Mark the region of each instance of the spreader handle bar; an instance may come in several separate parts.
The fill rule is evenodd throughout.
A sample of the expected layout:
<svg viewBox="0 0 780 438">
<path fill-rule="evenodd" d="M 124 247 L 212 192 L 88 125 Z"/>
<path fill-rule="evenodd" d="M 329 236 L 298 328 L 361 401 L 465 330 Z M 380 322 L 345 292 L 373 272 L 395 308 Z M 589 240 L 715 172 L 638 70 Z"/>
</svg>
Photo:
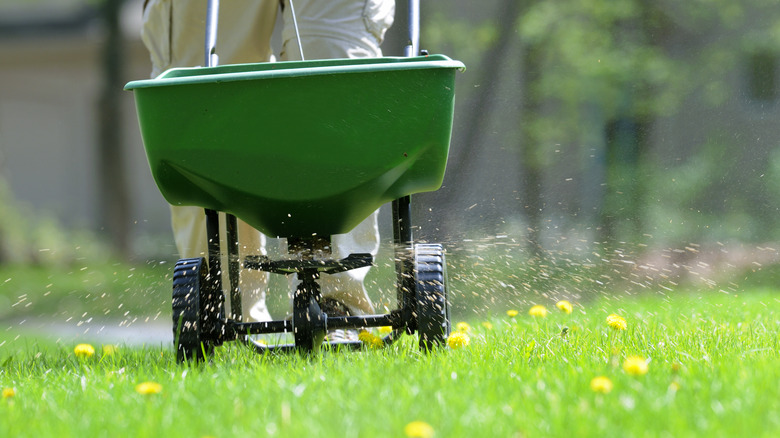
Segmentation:
<svg viewBox="0 0 780 438">
<path fill-rule="evenodd" d="M 210 67 L 218 66 L 218 56 L 216 53 L 217 33 L 219 9 L 219 0 L 208 0 L 207 9 L 205 43 L 205 66 Z"/>
<path fill-rule="evenodd" d="M 420 7 L 419 0 L 409 0 L 408 5 L 408 13 L 407 17 L 408 23 L 408 33 L 407 44 L 404 49 L 404 57 L 413 57 L 419 55 L 420 22 Z"/>
<path fill-rule="evenodd" d="M 293 3 L 293 0 L 288 0 L 288 6 L 289 4 L 291 14 L 298 47 L 301 61 L 305 60 L 300 34 L 295 11 Z"/>
</svg>

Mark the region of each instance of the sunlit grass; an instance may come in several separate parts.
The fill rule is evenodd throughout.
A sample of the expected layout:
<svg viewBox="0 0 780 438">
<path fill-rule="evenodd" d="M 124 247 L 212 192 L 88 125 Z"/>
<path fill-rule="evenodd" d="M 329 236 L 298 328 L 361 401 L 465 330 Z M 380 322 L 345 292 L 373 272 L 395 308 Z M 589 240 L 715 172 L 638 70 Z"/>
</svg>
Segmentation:
<svg viewBox="0 0 780 438">
<path fill-rule="evenodd" d="M 583 304 L 574 301 L 572 314 L 558 310 L 553 302 L 539 302 L 550 310 L 545 317 L 529 316 L 530 304 L 511 317 L 504 313 L 466 321 L 470 344 L 423 354 L 410 336 L 389 347 L 356 352 L 330 351 L 309 359 L 295 355 L 260 356 L 237 344 L 220 347 L 212 363 L 198 366 L 177 365 L 169 348 L 134 348 L 119 346 L 112 352 L 95 343 L 95 354 L 76 356 L 76 343 L 62 342 L 39 351 L 32 342 L 23 338 L 4 344 L 0 374 L 0 388 L 13 390 L 0 401 L 0 423 L 6 436 L 280 436 L 405 436 L 405 431 L 429 425 L 437 436 L 776 436 L 780 430 L 780 342 L 780 296 L 767 291 L 736 296 L 709 292 L 704 294 L 656 295 L 627 299 L 603 298 Z M 614 330 L 606 320 L 611 313 L 626 319 L 626 330 Z M 626 363 L 631 356 L 645 361 L 647 372 L 634 372 Z"/>
</svg>

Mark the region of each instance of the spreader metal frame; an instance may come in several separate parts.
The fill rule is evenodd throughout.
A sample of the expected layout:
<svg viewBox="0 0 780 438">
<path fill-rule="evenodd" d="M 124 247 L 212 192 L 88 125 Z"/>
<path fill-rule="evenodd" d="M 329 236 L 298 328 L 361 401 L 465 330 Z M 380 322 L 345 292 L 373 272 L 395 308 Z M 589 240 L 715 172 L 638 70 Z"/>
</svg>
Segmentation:
<svg viewBox="0 0 780 438">
<path fill-rule="evenodd" d="M 238 285 L 239 261 L 237 251 L 238 240 L 235 216 L 227 214 L 228 271 L 230 316 L 226 317 L 226 298 L 221 272 L 222 251 L 219 233 L 220 226 L 218 213 L 213 210 L 205 210 L 209 242 L 208 273 L 201 284 L 192 285 L 184 296 L 188 298 L 197 295 L 199 304 L 191 305 L 200 311 L 189 324 L 183 320 L 194 317 L 174 312 L 174 329 L 179 360 L 203 359 L 217 346 L 230 341 L 242 341 L 251 345 L 259 352 L 295 350 L 308 353 L 316 350 L 322 343 L 328 330 L 344 329 L 355 330 L 387 326 L 393 327 L 393 332 L 382 339 L 385 344 L 392 344 L 401 333 L 412 334 L 419 331 L 418 319 L 439 319 L 441 324 L 431 327 L 424 333 L 420 333 L 420 347 L 431 348 L 443 342 L 449 333 L 449 324 L 445 278 L 427 279 L 420 285 L 420 270 L 425 271 L 426 261 L 416 260 L 420 255 L 438 257 L 438 266 L 444 266 L 443 251 L 440 245 L 425 244 L 414 247 L 411 223 L 411 198 L 407 197 L 393 201 L 394 242 L 396 253 L 397 292 L 399 308 L 386 314 L 351 316 L 330 316 L 322 311 L 319 304 L 322 297 L 317 279 L 321 276 L 374 265 L 372 254 L 352 254 L 340 260 L 328 259 L 315 259 L 306 255 L 328 246 L 323 238 L 297 239 L 295 249 L 305 255 L 299 259 L 272 260 L 264 256 L 246 256 L 242 268 L 259 270 L 284 275 L 297 274 L 300 282 L 293 296 L 293 313 L 290 319 L 259 322 L 241 322 L 242 297 Z M 295 340 L 294 344 L 264 345 L 253 341 L 251 335 L 292 333 Z M 361 348 L 364 344 L 359 341 L 337 341 L 326 343 L 331 346 Z M 433 286 L 434 298 L 420 296 L 422 290 Z M 199 336 L 182 336 L 193 326 L 198 328 Z M 178 298 L 174 292 L 174 309 L 182 307 L 183 297 Z M 183 259 L 179 264 L 196 263 L 191 259 Z M 421 310 L 432 305 L 438 306 L 429 311 Z M 434 276 L 440 271 L 433 269 Z"/>
<path fill-rule="evenodd" d="M 323 342 L 330 330 L 359 330 L 390 326 L 393 332 L 381 339 L 389 345 L 403 334 L 418 334 L 420 349 L 430 349 L 445 342 L 450 330 L 445 257 L 442 245 L 414 243 L 411 193 L 438 189 L 441 185 L 449 143 L 455 70 L 464 66 L 441 55 L 430 56 L 419 50 L 419 0 L 408 1 L 408 38 L 403 58 L 381 58 L 372 65 L 366 60 L 311 61 L 286 64 L 295 72 L 283 72 L 284 64 L 218 66 L 217 46 L 218 0 L 208 0 L 203 77 L 191 69 L 171 69 L 155 80 L 130 82 L 125 88 L 135 90 L 145 145 L 155 180 L 163 195 L 173 203 L 204 206 L 208 247 L 206 258 L 179 259 L 174 269 L 172 309 L 174 341 L 179 361 L 208 359 L 216 346 L 235 341 L 246 343 L 261 353 L 276 351 L 317 352 L 324 344 L 331 347 L 362 348 L 362 341 Z M 372 115 L 377 121 L 388 117 L 395 123 L 416 123 L 415 132 L 406 138 L 416 144 L 401 145 L 402 140 L 385 140 L 384 147 L 395 146 L 399 150 L 376 148 L 371 164 L 352 175 L 338 175 L 329 181 L 342 191 L 308 196 L 315 187 L 309 180 L 292 189 L 274 186 L 274 196 L 267 194 L 271 189 L 260 184 L 261 192 L 249 192 L 241 173 L 230 167 L 240 164 L 225 157 L 222 148 L 244 138 L 231 137 L 216 145 L 206 143 L 218 140 L 195 130 L 189 134 L 198 140 L 197 154 L 184 155 L 176 133 L 170 130 L 181 110 L 171 105 L 179 100 L 196 103 L 203 92 L 214 102 L 225 96 L 225 87 L 264 86 L 264 79 L 298 80 L 302 77 L 319 77 L 349 83 L 389 72 L 394 84 L 403 79 L 418 86 L 408 108 L 399 107 L 396 96 L 374 95 L 383 115 Z M 322 294 L 319 277 L 374 265 L 372 254 L 353 254 L 341 259 L 321 258 L 330 252 L 330 235 L 348 231 L 359 219 L 391 199 L 397 297 L 398 308 L 385 314 L 351 316 L 329 315 L 321 308 Z M 259 322 L 243 322 L 243 305 L 238 276 L 242 269 L 297 276 L 300 282 L 293 293 L 291 316 L 287 319 Z M 237 216 L 259 229 L 286 238 L 294 259 L 275 260 L 254 254 L 240 259 Z M 254 340 L 255 335 L 291 333 L 295 343 L 266 346 Z M 226 247 L 221 247 L 219 210 L 225 212 Z M 232 150 L 229 158 L 257 152 L 253 142 L 247 147 Z M 365 195 L 374 195 L 372 199 L 343 214 L 350 201 L 360 202 Z M 223 284 L 223 254 L 227 254 L 227 284 Z M 387 137 L 387 130 L 379 125 L 377 140 Z M 313 82 L 319 91 L 332 82 Z M 220 125 L 221 131 L 228 133 L 241 130 Z M 416 120 L 424 105 L 427 111 L 423 121 Z M 434 86 L 420 85 L 430 76 Z M 327 210 L 327 214 L 315 218 L 313 212 Z M 358 173 L 374 178 L 357 181 Z M 239 199 L 254 206 L 235 205 Z M 222 113 L 222 124 L 232 121 Z M 315 168 L 319 161 L 310 160 L 309 165 Z M 366 139 L 360 138 L 352 143 L 362 144 Z M 269 97 L 264 88 L 258 95 Z M 211 106 L 195 112 L 207 113 Z M 393 103 L 393 117 L 387 116 Z M 263 214 L 257 211 L 262 200 Z M 276 216 L 284 212 L 284 222 Z"/>
</svg>

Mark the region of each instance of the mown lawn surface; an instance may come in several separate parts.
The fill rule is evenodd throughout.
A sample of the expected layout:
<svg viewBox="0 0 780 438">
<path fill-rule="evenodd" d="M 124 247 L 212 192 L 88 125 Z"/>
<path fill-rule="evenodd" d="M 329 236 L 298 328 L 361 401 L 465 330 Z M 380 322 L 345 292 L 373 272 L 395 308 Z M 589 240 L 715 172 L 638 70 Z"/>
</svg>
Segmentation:
<svg viewBox="0 0 780 438">
<path fill-rule="evenodd" d="M 175 364 L 172 349 L 116 346 L 112 353 L 96 343 L 94 356 L 78 358 L 67 341 L 49 344 L 3 332 L 0 350 L 0 436 L 68 437 L 131 436 L 275 436 L 380 437 L 433 436 L 439 437 L 634 436 L 660 437 L 713 436 L 780 437 L 780 293 L 761 290 L 737 295 L 711 291 L 623 298 L 605 297 L 583 304 L 575 303 L 571 315 L 558 310 L 553 302 L 540 302 L 548 312 L 546 317 L 528 315 L 530 306 L 518 308 L 514 318 L 499 312 L 492 317 L 469 320 L 469 346 L 421 353 L 410 336 L 390 347 L 356 352 L 329 351 L 312 358 L 289 355 L 259 356 L 239 344 L 220 348 L 211 364 L 194 366 Z M 611 313 L 625 318 L 626 330 L 610 328 L 606 320 Z M 639 365 L 623 368 L 632 355 L 648 366 L 645 374 Z"/>
</svg>

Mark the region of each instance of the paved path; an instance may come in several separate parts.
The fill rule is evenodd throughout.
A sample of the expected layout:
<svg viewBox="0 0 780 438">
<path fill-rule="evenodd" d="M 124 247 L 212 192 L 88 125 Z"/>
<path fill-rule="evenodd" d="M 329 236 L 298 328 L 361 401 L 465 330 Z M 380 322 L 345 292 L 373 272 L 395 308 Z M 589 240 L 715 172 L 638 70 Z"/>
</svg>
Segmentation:
<svg viewBox="0 0 780 438">
<path fill-rule="evenodd" d="M 131 345 L 136 346 L 171 346 L 173 341 L 171 322 L 162 319 L 145 321 L 140 319 L 133 322 L 125 321 L 99 321 L 92 319 L 85 321 L 57 321 L 41 319 L 18 319 L 6 321 L 2 324 L 22 336 L 26 333 L 32 335 L 74 342 L 80 341 L 104 344 Z"/>
</svg>

